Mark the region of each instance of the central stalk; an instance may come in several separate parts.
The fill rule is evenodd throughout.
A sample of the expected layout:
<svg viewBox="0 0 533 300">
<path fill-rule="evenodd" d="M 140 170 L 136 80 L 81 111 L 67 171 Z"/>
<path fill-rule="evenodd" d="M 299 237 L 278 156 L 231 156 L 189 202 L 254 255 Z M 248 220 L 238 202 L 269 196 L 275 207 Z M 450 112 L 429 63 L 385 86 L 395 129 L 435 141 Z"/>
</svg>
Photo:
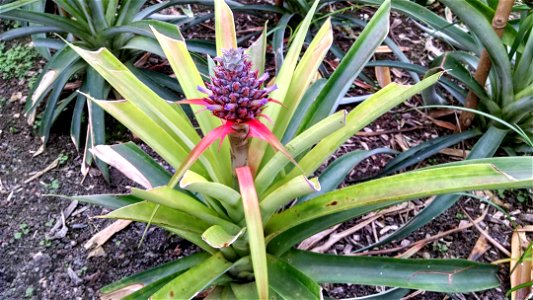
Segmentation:
<svg viewBox="0 0 533 300">
<path fill-rule="evenodd" d="M 232 128 L 233 128 L 235 132 L 229 135 L 229 137 L 231 148 L 232 168 L 234 169 L 248 165 L 248 155 L 249 143 L 248 139 L 249 131 L 249 125 L 241 123 L 239 124 L 234 124 Z"/>
</svg>

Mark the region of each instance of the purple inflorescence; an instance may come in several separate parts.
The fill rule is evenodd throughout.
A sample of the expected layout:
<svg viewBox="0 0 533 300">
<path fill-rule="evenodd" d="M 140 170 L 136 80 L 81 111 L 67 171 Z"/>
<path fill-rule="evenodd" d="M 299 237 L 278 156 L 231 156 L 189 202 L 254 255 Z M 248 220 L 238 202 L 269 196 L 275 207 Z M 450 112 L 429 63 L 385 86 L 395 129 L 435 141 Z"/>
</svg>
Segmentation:
<svg viewBox="0 0 533 300">
<path fill-rule="evenodd" d="M 217 64 L 214 69 L 214 76 L 211 77 L 211 83 L 206 83 L 207 89 L 199 87 L 199 90 L 208 95 L 206 108 L 214 113 L 214 115 L 225 120 L 237 123 L 243 123 L 247 121 L 258 117 L 266 104 L 269 102 L 268 94 L 277 88 L 275 85 L 267 88 L 262 88 L 263 83 L 268 79 L 268 74 L 264 74 L 258 78 L 258 71 L 252 71 L 252 65 L 245 54 L 243 48 L 224 50 L 222 56 L 214 59 Z"/>
</svg>

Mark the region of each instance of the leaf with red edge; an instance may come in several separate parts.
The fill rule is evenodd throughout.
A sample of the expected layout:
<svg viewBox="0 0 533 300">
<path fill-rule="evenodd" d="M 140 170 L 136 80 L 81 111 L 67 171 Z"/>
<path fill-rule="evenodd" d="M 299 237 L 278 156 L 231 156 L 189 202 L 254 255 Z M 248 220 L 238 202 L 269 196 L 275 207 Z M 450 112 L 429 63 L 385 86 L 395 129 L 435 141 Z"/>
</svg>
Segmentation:
<svg viewBox="0 0 533 300">
<path fill-rule="evenodd" d="M 268 273 L 266 252 L 261 212 L 253 177 L 250 169 L 247 165 L 235 169 L 239 184 L 244 210 L 246 225 L 252 263 L 259 299 L 268 299 L 269 284 L 268 283 Z"/>
<path fill-rule="evenodd" d="M 196 99 L 188 99 L 177 101 L 174 103 L 181 104 L 186 104 L 197 105 L 201 105 L 205 106 L 210 105 L 206 98 L 198 98 Z"/>
<path fill-rule="evenodd" d="M 214 129 L 207 134 L 191 151 L 182 163 L 180 167 L 176 171 L 169 183 L 169 186 L 174 187 L 179 181 L 183 175 L 194 163 L 207 148 L 219 138 L 221 143 L 226 136 L 234 131 L 232 128 L 233 122 L 226 122 L 225 124 Z"/>
<path fill-rule="evenodd" d="M 278 151 L 282 153 L 297 167 L 301 169 L 298 164 L 291 155 L 285 148 L 274 134 L 262 123 L 256 119 L 253 119 L 246 122 L 249 126 L 249 135 L 263 140 L 267 142 L 274 148 Z"/>
</svg>

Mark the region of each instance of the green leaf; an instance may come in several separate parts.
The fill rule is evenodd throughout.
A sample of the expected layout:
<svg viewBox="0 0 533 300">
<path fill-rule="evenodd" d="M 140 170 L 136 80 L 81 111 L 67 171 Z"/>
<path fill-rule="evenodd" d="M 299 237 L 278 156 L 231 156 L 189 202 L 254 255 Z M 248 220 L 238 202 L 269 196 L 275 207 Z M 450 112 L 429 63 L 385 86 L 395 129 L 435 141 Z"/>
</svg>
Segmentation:
<svg viewBox="0 0 533 300">
<path fill-rule="evenodd" d="M 103 1 L 88 1 L 87 3 L 91 11 L 91 19 L 94 20 L 95 29 L 98 31 L 104 30 L 102 29 L 109 27 L 109 25 L 105 16 L 105 11 L 103 3 Z"/>
<path fill-rule="evenodd" d="M 187 155 L 187 151 L 179 144 L 177 140 L 168 133 L 168 131 L 164 130 L 157 121 L 152 119 L 129 101 L 105 101 L 93 99 L 88 95 L 84 95 L 97 104 L 123 124 L 135 134 L 139 137 L 170 164 L 173 168 L 178 168 Z M 197 164 L 191 168 L 201 174 L 206 174 L 206 170 Z M 144 120 L 141 124 L 138 120 Z"/>
<path fill-rule="evenodd" d="M 235 295 L 233 296 L 235 297 L 230 299 L 257 299 L 258 295 L 256 286 L 254 282 L 242 284 L 231 283 L 231 289 Z M 220 298 L 213 298 L 213 300 L 217 300 Z"/>
<path fill-rule="evenodd" d="M 246 223 L 247 233 L 250 248 L 250 252 L 258 294 L 260 299 L 268 299 L 268 295 L 269 283 L 266 252 L 261 214 L 258 200 L 250 167 L 246 166 L 235 169 L 243 201 L 243 205 Z"/>
<path fill-rule="evenodd" d="M 311 42 L 298 64 L 293 75 L 283 103 L 285 108 L 280 110 L 278 118 L 274 126 L 273 133 L 280 137 L 284 135 L 288 125 L 300 102 L 306 91 L 317 76 L 317 71 L 330 47 L 333 42 L 333 30 L 329 17 L 324 23 Z"/>
<path fill-rule="evenodd" d="M 224 228 L 219 225 L 213 225 L 206 230 L 202 235 L 202 238 L 207 244 L 216 249 L 229 247 L 245 232 L 246 228 L 243 228 L 235 234 L 227 232 Z"/>
<path fill-rule="evenodd" d="M 443 105 L 428 105 L 420 108 L 443 108 L 447 109 L 467 111 L 476 114 L 481 115 L 498 123 L 502 125 L 508 129 L 513 131 L 519 135 L 529 146 L 533 147 L 533 143 L 524 131 L 518 126 L 514 124 L 510 124 L 510 123 L 493 115 L 484 112 L 479 110 L 463 107 Z"/>
<path fill-rule="evenodd" d="M 64 86 L 73 75 L 87 67 L 85 63 L 81 61 L 78 61 L 73 64 L 68 66 L 61 72 L 52 86 L 52 91 L 49 95 L 47 99 L 46 106 L 42 116 L 42 122 L 39 128 L 39 134 L 44 145 L 48 140 L 50 133 L 51 128 L 53 124 L 53 118 L 56 105 L 62 93 Z M 43 97 L 39 97 L 39 99 L 33 98 L 39 94 L 32 94 L 32 103 L 34 99 L 35 99 L 35 103 L 33 107 L 35 108 L 35 104 L 43 100 Z M 48 83 L 43 80 L 38 85 Z M 40 92 L 39 86 L 37 92 Z"/>
<path fill-rule="evenodd" d="M 246 49 L 245 53 L 248 55 L 254 69 L 258 71 L 260 75 L 264 73 L 265 65 L 266 54 L 267 40 L 267 30 L 268 20 L 264 26 L 263 31 L 256 41 Z"/>
<path fill-rule="evenodd" d="M 209 181 L 198 174 L 188 170 L 184 175 L 180 181 L 180 188 L 194 192 L 199 193 L 204 196 L 208 196 L 206 200 L 210 197 L 215 199 L 220 202 L 232 220 L 237 222 L 243 218 L 242 206 L 240 204 L 239 200 L 241 196 L 237 191 L 225 185 L 218 183 Z"/>
<path fill-rule="evenodd" d="M 97 146 L 92 149 L 92 153 L 104 161 L 120 171 L 129 178 L 146 188 L 150 188 L 165 185 L 170 178 L 171 174 L 140 148 L 132 142 L 125 143 L 110 145 L 103 145 Z"/>
<path fill-rule="evenodd" d="M 306 129 L 302 124 L 309 109 L 316 98 L 327 81 L 327 80 L 323 78 L 314 82 L 305 93 L 296 110 L 290 120 L 282 140 L 282 143 L 285 144 L 291 140 L 299 133 L 300 133 Z"/>
<path fill-rule="evenodd" d="M 419 228 L 425 225 L 451 207 L 460 200 L 461 196 L 454 194 L 437 196 L 432 202 L 404 225 L 394 232 L 378 242 L 363 248 L 356 250 L 358 252 L 373 248 L 387 243 L 394 240 L 399 240 L 404 238 Z M 471 151 L 467 159 L 479 159 L 493 156 L 508 131 L 504 130 L 500 130 L 494 127 L 490 127 L 486 133 L 480 138 Z M 465 133 L 467 135 L 477 133 L 477 130 L 472 130 L 460 134 L 449 136 L 454 144 L 459 141 L 454 138 L 462 139 Z M 447 143 L 446 137 L 441 137 L 433 140 L 439 140 L 435 148 L 440 149 L 443 143 Z M 431 147 L 433 145 L 424 143 L 422 148 L 415 149 L 421 151 L 427 147 Z M 415 158 L 420 155 L 424 160 L 425 154 L 410 153 Z M 400 156 L 418 147 L 417 146 L 399 155 L 400 161 L 403 160 Z M 394 172 L 391 170 L 386 173 Z"/>
<path fill-rule="evenodd" d="M 390 84 L 378 92 L 374 94 L 350 112 L 347 117 L 345 126 L 339 130 L 322 140 L 298 162 L 306 175 L 310 175 L 335 151 L 348 139 L 354 135 L 359 130 L 395 106 L 406 100 L 433 84 L 437 82 L 441 74 L 436 74 L 421 81 L 413 86 L 406 86 L 398 85 L 394 83 Z M 285 178 L 282 182 L 299 175 L 301 175 L 299 170 L 293 169 Z"/>
<path fill-rule="evenodd" d="M 79 152 L 80 146 L 80 140 L 82 120 L 83 115 L 86 102 L 86 99 L 84 95 L 80 93 L 78 93 L 75 105 L 72 114 L 71 126 L 70 131 L 70 136 L 73 143 Z M 86 93 L 88 92 L 87 83 L 84 79 L 80 90 Z"/>
<path fill-rule="evenodd" d="M 63 197 L 68 199 L 75 200 L 86 203 L 93 204 L 101 206 L 112 209 L 116 209 L 133 204 L 140 202 L 142 199 L 136 197 L 130 194 L 98 194 L 94 195 L 90 195 L 70 196 L 56 196 L 59 197 Z"/>
<path fill-rule="evenodd" d="M 191 268 L 179 276 L 175 278 L 152 296 L 151 299 L 190 299 L 206 288 L 219 277 L 230 269 L 233 263 L 227 261 L 221 253 L 218 253 Z"/>
<path fill-rule="evenodd" d="M 203 221 L 190 215 L 189 213 L 185 213 L 178 210 L 163 206 L 160 206 L 156 213 L 152 217 L 152 213 L 157 205 L 151 202 L 146 201 L 142 201 L 137 203 L 117 209 L 103 216 L 100 218 L 133 220 L 135 221 L 147 223 L 151 220 L 151 223 L 161 226 L 165 226 L 174 228 L 188 232 L 197 234 L 199 236 L 210 226 Z"/>
<path fill-rule="evenodd" d="M 389 286 L 416 289 L 449 293 L 468 292 L 483 290 L 499 286 L 499 281 L 496 276 L 497 266 L 464 260 L 452 259 L 432 259 L 428 260 L 418 259 L 402 259 L 383 257 L 351 256 L 342 256 L 321 254 L 295 250 L 292 250 L 281 258 L 313 279 L 322 283 L 345 283 Z"/>
<path fill-rule="evenodd" d="M 103 297 L 111 297 L 121 298 L 133 291 L 147 287 L 163 278 L 171 276 L 175 276 L 182 273 L 188 269 L 209 258 L 211 256 L 206 253 L 197 253 L 185 257 L 130 276 L 124 278 L 100 289 Z"/>
<path fill-rule="evenodd" d="M 506 296 L 508 297 L 514 292 L 518 291 L 518 290 L 533 286 L 533 281 L 528 281 L 530 282 L 525 282 L 517 285 L 513 287 L 506 292 Z"/>
<path fill-rule="evenodd" d="M 26 102 L 25 109 L 26 113 L 31 112 L 34 117 L 33 112 L 40 103 L 49 92 L 54 84 L 67 68 L 69 68 L 79 60 L 79 57 L 71 48 L 65 47 L 56 52 L 52 58 L 45 67 L 42 73 L 38 77 L 28 96 L 28 101 Z M 31 120 L 30 124 L 33 124 L 33 120 Z"/>
<path fill-rule="evenodd" d="M 65 30 L 57 27 L 51 26 L 28 26 L 26 27 L 22 27 L 9 30 L 0 34 L 0 41 L 7 41 L 18 38 L 38 33 L 45 33 L 64 32 Z"/>
<path fill-rule="evenodd" d="M 241 229 L 235 225 L 219 217 L 216 212 L 206 206 L 196 199 L 184 193 L 169 187 L 165 185 L 155 188 L 149 190 L 145 190 L 134 188 L 131 189 L 132 195 L 145 200 L 170 208 L 178 210 L 191 216 L 199 219 L 211 225 L 220 225 L 231 232 L 237 232 Z"/>
<path fill-rule="evenodd" d="M 108 1 L 105 13 L 105 17 L 108 24 L 115 24 L 115 20 L 118 3 L 118 0 L 108 0 Z"/>
<path fill-rule="evenodd" d="M 284 58 L 283 53 L 284 55 L 284 43 L 285 31 L 290 20 L 295 14 L 290 14 L 286 13 L 288 14 L 283 14 L 277 23 L 277 26 L 273 30 L 274 32 L 272 42 L 272 46 L 275 56 L 276 74 L 278 74 L 283 64 Z"/>
<path fill-rule="evenodd" d="M 400 170 L 418 163 L 436 154 L 441 150 L 456 144 L 464 140 L 480 135 L 481 131 L 478 129 L 473 129 L 464 132 L 440 137 L 424 142 L 409 149 L 401 153 L 388 163 L 382 171 L 380 171 L 380 174 L 387 175 L 392 174 Z"/>
<path fill-rule="evenodd" d="M 265 227 L 268 241 L 285 231 L 295 226 L 320 217 L 357 208 L 365 210 L 365 207 L 386 206 L 400 202 L 427 196 L 472 190 L 508 188 L 525 188 L 533 186 L 533 177 L 530 167 L 533 162 L 533 157 L 512 157 L 510 158 L 496 158 L 485 161 L 469 160 L 460 165 L 456 163 L 440 165 L 434 168 L 424 169 L 378 179 L 358 184 L 322 195 L 312 200 L 302 203 L 273 216 Z"/>
<path fill-rule="evenodd" d="M 90 132 L 91 142 L 91 146 L 94 147 L 105 143 L 105 114 L 102 108 L 101 108 L 92 101 L 88 103 L 88 129 Z M 90 94 L 98 99 L 107 99 L 110 88 L 105 81 L 105 79 L 98 74 L 93 68 L 87 66 L 87 70 L 85 79 L 87 83 L 88 90 Z M 95 163 L 105 179 L 109 182 L 109 172 L 108 167 L 104 162 L 97 158 L 96 157 Z"/>
<path fill-rule="evenodd" d="M 238 192 L 231 188 L 225 185 L 219 183 L 211 182 L 206 179 L 198 174 L 191 171 L 187 171 L 182 178 L 180 182 L 180 188 L 188 190 L 193 192 L 197 192 L 208 196 L 216 198 L 233 206 L 237 205 L 239 200 L 241 196 Z"/>
<path fill-rule="evenodd" d="M 321 286 L 314 280 L 296 268 L 280 259 L 270 255 L 268 257 L 268 264 L 270 283 L 272 289 L 284 299 L 292 299 L 296 300 L 303 299 L 321 299 L 323 298 L 321 290 L 322 290 Z"/>
<path fill-rule="evenodd" d="M 167 134 L 173 138 L 174 142 L 180 144 L 183 149 L 191 149 L 199 142 L 200 138 L 190 123 L 184 112 L 178 107 L 173 107 L 145 85 L 131 73 L 128 68 L 117 59 L 109 50 L 102 48 L 97 51 L 88 51 L 76 46 L 68 44 L 73 49 L 83 58 L 123 96 L 134 110 L 140 111 L 155 123 Z M 208 166 L 211 165 L 206 161 L 203 162 Z M 153 149 L 157 151 L 163 151 L 160 149 Z"/>
<path fill-rule="evenodd" d="M 204 83 L 192 58 L 186 47 L 185 41 L 174 39 L 160 33 L 153 29 L 155 35 L 162 47 L 174 71 L 186 97 L 190 99 L 202 98 L 206 96 L 198 90 L 198 87 L 205 87 Z M 210 163 L 216 166 L 210 175 L 215 179 L 220 182 L 228 184 L 231 182 L 229 143 L 225 140 L 221 147 L 221 153 L 215 155 L 213 146 L 204 155 Z M 201 111 L 202 107 L 194 106 L 192 107 L 204 136 L 217 127 L 221 125 L 221 121 L 208 111 Z"/>
<path fill-rule="evenodd" d="M 305 38 L 308 32 L 314 13 L 319 2 L 319 0 L 315 0 L 313 5 L 302 22 L 292 42 L 275 82 L 278 88 L 270 94 L 270 97 L 281 102 L 285 101 L 290 85 L 289 83 L 293 77 Z M 267 143 L 259 140 L 252 140 L 250 147 L 255 150 L 250 153 L 249 163 L 253 170 L 259 168 L 265 152 Z M 265 108 L 263 113 L 269 117 L 273 121 L 273 125 L 267 124 L 267 127 L 271 128 L 277 122 L 279 113 L 281 109 L 280 105 L 270 105 Z"/>
<path fill-rule="evenodd" d="M 298 176 L 270 193 L 263 199 L 262 199 L 260 203 L 263 221 L 267 221 L 275 212 L 289 203 L 296 198 L 310 194 L 321 190 L 321 185 L 318 179 L 314 178 L 310 180 L 303 176 Z"/>
<path fill-rule="evenodd" d="M 215 14 L 215 31 L 217 50 L 217 55 L 221 56 L 223 50 L 233 49 L 237 48 L 237 41 L 233 16 L 233 14 L 231 10 L 224 0 L 214 0 Z"/>
<path fill-rule="evenodd" d="M 340 111 L 328 117 L 323 120 L 299 135 L 286 145 L 285 147 L 291 156 L 295 157 L 322 140 L 342 128 L 346 123 L 346 111 Z M 276 153 L 265 165 L 260 171 L 255 180 L 259 195 L 262 195 L 274 181 L 276 183 L 275 179 L 279 172 L 289 163 L 289 159 L 282 153 Z M 279 182 L 275 187 L 279 186 L 283 183 Z"/>
<path fill-rule="evenodd" d="M 1 5 L 0 6 L 0 14 L 8 12 L 14 9 L 16 9 L 24 6 L 30 4 L 40 1 L 42 0 L 17 0 L 19 1 L 15 1 Z"/>
<path fill-rule="evenodd" d="M 87 41 L 91 41 L 93 39 L 90 34 L 84 26 L 80 22 L 76 22 L 65 17 L 60 16 L 52 14 L 31 11 L 19 9 L 15 9 L 8 12 L 2 13 L 2 19 L 8 19 L 15 20 L 48 26 L 53 26 L 61 29 L 66 32 L 68 32 Z"/>
<path fill-rule="evenodd" d="M 391 3 L 389 0 L 383 2 L 383 3 L 346 54 L 338 66 L 333 73 L 310 109 L 313 113 L 310 119 L 307 119 L 304 124 L 308 126 L 317 122 L 333 112 L 337 107 L 342 98 L 350 88 L 353 82 L 369 60 L 373 55 L 376 49 L 382 42 L 387 35 L 389 30 L 389 19 Z"/>
<path fill-rule="evenodd" d="M 467 85 L 471 91 L 472 91 L 483 101 L 488 101 L 489 97 L 484 87 L 480 85 L 465 67 L 460 62 L 463 57 L 462 53 L 451 52 L 444 56 L 441 56 L 442 60 L 436 59 L 433 63 L 433 65 L 441 64 L 441 67 L 446 70 L 448 75 L 449 74 L 461 82 Z"/>
<path fill-rule="evenodd" d="M 527 39 L 526 45 L 519 62 L 516 63 L 513 75 L 513 80 L 515 91 L 521 91 L 525 89 L 530 88 L 533 83 L 533 76 L 531 71 L 531 67 L 533 62 L 533 30 L 531 30 Z"/>
<path fill-rule="evenodd" d="M 455 14 L 461 19 L 476 36 L 480 41 L 491 57 L 491 61 L 501 83 L 501 100 L 497 101 L 503 106 L 507 105 L 513 98 L 513 85 L 511 73 L 511 65 L 503 44 L 496 34 L 491 25 L 480 12 L 469 5 L 466 1 L 442 0 L 442 3 L 448 7 Z"/>
<path fill-rule="evenodd" d="M 120 8 L 117 15 L 116 9 L 115 11 L 116 17 L 115 26 L 119 26 L 121 25 L 130 23 L 143 6 L 145 4 L 146 0 L 138 0 L 134 1 L 127 1 L 123 3 L 121 2 Z M 110 14 L 109 11 L 108 14 Z"/>
<path fill-rule="evenodd" d="M 298 202 L 304 202 L 317 197 L 318 196 L 335 189 L 343 182 L 346 176 L 364 160 L 374 155 L 383 153 L 390 154 L 396 153 L 396 151 L 386 148 L 378 148 L 371 150 L 354 150 L 336 159 L 322 172 L 318 178 L 318 182 L 320 182 L 321 188 L 319 191 L 305 196 L 298 200 Z"/>
</svg>

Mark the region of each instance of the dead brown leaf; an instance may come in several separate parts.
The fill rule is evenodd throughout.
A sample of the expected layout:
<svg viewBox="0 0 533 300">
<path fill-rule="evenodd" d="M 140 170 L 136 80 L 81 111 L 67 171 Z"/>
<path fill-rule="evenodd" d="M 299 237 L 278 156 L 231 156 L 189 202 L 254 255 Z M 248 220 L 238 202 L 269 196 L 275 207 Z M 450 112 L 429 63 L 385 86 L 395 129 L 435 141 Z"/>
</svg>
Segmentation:
<svg viewBox="0 0 533 300">
<path fill-rule="evenodd" d="M 515 287 L 521 284 L 528 282 L 533 281 L 532 265 L 533 261 L 523 261 L 518 264 L 518 260 L 524 255 L 525 250 L 528 246 L 529 242 L 526 235 L 526 231 L 520 227 L 513 231 L 511 242 L 511 258 L 510 267 L 511 273 L 510 277 L 511 287 Z M 526 299 L 531 292 L 531 287 L 525 287 L 511 293 L 511 300 L 519 300 Z M 527 230 L 529 232 L 533 232 L 533 230 Z"/>
<path fill-rule="evenodd" d="M 110 239 L 113 235 L 122 230 L 133 222 L 130 220 L 118 220 L 113 223 L 94 235 L 84 244 L 84 248 L 88 250 L 92 250 L 90 254 L 98 254 L 102 252 L 98 249 L 103 245 Z M 91 255 L 94 256 L 96 255 Z"/>
<path fill-rule="evenodd" d="M 382 87 L 383 88 L 392 82 L 391 77 L 391 75 L 389 67 L 377 66 L 375 68 L 375 74 L 378 82 L 381 88 Z"/>
<path fill-rule="evenodd" d="M 489 243 L 487 241 L 486 237 L 482 235 L 481 234 L 468 257 L 468 260 L 472 260 L 474 261 L 479 259 L 490 247 Z"/>
</svg>

